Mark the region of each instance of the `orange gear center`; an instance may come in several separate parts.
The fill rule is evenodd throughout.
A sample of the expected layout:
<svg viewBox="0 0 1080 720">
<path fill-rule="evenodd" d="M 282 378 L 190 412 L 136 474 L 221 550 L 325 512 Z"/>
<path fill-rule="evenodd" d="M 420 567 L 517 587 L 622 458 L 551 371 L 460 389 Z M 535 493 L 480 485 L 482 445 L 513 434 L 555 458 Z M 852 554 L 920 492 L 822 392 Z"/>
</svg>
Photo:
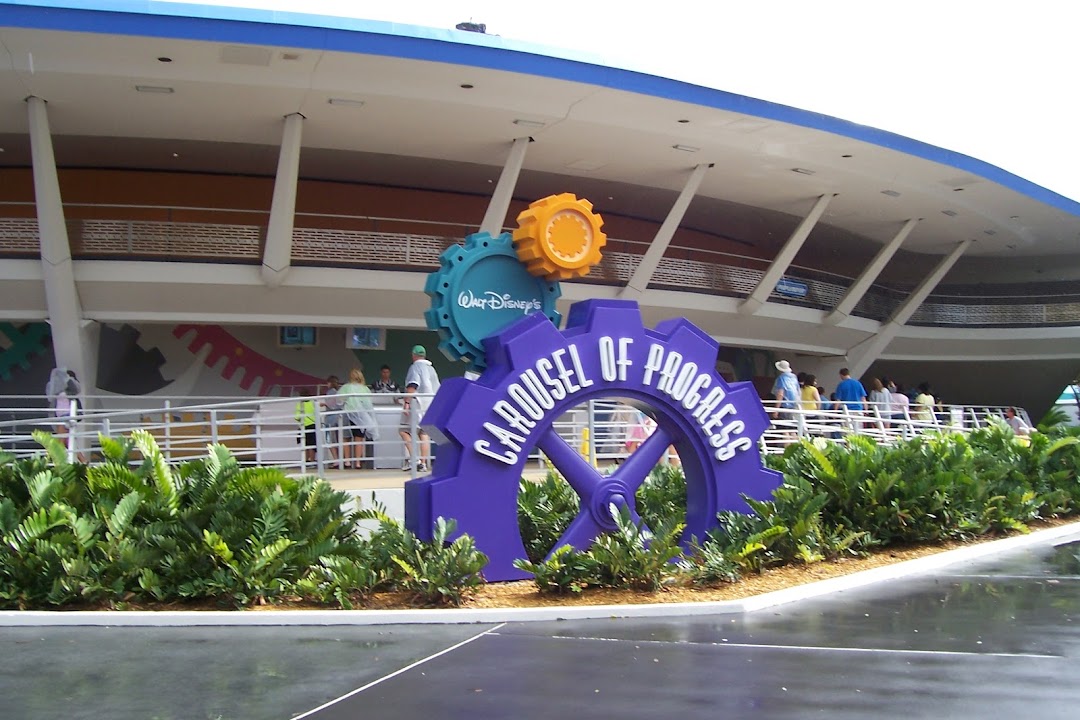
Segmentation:
<svg viewBox="0 0 1080 720">
<path fill-rule="evenodd" d="M 592 233 L 589 224 L 579 212 L 571 210 L 565 210 L 553 215 L 547 229 L 547 239 L 549 247 L 560 258 L 566 260 L 578 260 L 586 254 Z"/>
</svg>

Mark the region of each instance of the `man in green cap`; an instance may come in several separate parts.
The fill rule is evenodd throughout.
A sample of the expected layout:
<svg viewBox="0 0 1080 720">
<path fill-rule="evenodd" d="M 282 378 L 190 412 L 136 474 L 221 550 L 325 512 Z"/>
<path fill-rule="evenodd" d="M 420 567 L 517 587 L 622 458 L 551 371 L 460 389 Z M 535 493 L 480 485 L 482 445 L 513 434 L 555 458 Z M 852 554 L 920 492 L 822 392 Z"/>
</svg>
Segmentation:
<svg viewBox="0 0 1080 720">
<path fill-rule="evenodd" d="M 430 437 L 420 426 L 426 408 L 430 405 L 431 399 L 438 390 L 440 385 L 439 377 L 431 362 L 426 357 L 426 348 L 420 344 L 412 347 L 412 363 L 408 370 L 405 383 L 405 391 L 407 395 L 404 401 L 404 409 L 400 434 L 405 445 L 406 457 L 403 469 L 407 471 L 411 469 L 411 464 L 414 459 L 418 461 L 417 472 L 427 472 L 429 468 L 430 454 Z M 420 446 L 418 459 L 413 456 L 411 427 L 416 426 Z"/>
</svg>

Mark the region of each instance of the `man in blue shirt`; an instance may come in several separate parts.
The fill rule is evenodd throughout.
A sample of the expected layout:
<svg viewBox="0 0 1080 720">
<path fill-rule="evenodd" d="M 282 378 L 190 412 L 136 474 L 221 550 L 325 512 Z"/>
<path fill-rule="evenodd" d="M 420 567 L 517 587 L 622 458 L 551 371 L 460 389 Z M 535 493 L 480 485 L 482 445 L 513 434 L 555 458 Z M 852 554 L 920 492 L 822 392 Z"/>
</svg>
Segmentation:
<svg viewBox="0 0 1080 720">
<path fill-rule="evenodd" d="M 848 368 L 844 368 L 840 370 L 841 381 L 836 389 L 837 400 L 844 403 L 848 410 L 857 412 L 861 412 L 865 408 L 863 404 L 867 396 L 865 389 L 861 382 L 851 377 Z"/>
<path fill-rule="evenodd" d="M 772 393 L 776 400 L 780 409 L 787 411 L 795 410 L 799 406 L 800 394 L 798 379 L 792 371 L 789 363 L 785 359 L 775 363 L 775 367 L 780 373 L 777 378 L 772 389 Z M 773 417 L 779 417 L 778 411 Z"/>
</svg>

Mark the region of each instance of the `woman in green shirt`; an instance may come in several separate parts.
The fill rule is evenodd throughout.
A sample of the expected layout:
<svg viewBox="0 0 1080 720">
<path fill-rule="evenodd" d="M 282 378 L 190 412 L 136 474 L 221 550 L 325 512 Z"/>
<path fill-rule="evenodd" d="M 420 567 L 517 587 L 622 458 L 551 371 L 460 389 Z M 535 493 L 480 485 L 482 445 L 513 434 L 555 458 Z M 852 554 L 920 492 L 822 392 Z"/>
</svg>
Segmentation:
<svg viewBox="0 0 1080 720">
<path fill-rule="evenodd" d="M 366 441 L 377 439 L 378 432 L 374 416 L 370 389 L 366 384 L 363 373 L 358 367 L 350 370 L 349 381 L 338 390 L 337 397 L 343 401 L 342 408 L 344 412 L 343 434 L 346 439 L 343 450 L 345 468 L 360 469 L 365 453 Z"/>
</svg>

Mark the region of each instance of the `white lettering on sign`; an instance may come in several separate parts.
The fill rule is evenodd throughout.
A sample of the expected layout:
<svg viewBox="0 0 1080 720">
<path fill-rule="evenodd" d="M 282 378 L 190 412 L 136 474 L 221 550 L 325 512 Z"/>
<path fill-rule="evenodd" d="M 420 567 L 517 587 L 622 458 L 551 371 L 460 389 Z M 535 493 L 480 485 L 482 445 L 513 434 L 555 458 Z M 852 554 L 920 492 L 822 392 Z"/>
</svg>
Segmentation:
<svg viewBox="0 0 1080 720">
<path fill-rule="evenodd" d="M 485 422 L 484 427 L 490 439 L 477 440 L 473 445 L 476 452 L 501 463 L 512 465 L 518 462 L 527 437 L 560 402 L 596 384 L 594 379 L 587 376 L 578 346 L 572 343 L 534 361 L 534 366 L 523 371 L 507 387 L 505 397 L 495 402 L 492 408 L 500 423 Z M 745 435 L 746 427 L 734 404 L 727 402 L 727 392 L 722 386 L 714 386 L 710 372 L 701 372 L 698 364 L 658 343 L 651 343 L 640 376 L 641 385 L 668 397 L 704 433 L 717 461 L 723 462 L 753 447 L 754 441 Z M 628 355 L 634 339 L 600 336 L 596 348 L 603 382 L 626 382 L 634 364 Z"/>
<path fill-rule="evenodd" d="M 627 369 L 632 363 L 628 357 L 629 345 L 633 343 L 633 338 L 619 338 L 618 345 L 618 351 L 616 355 L 616 344 L 613 338 L 609 336 L 601 336 L 598 342 L 598 349 L 600 354 L 602 378 L 607 382 L 626 381 L 627 377 Z"/>
<path fill-rule="evenodd" d="M 480 296 L 474 295 L 471 290 L 465 290 L 458 295 L 458 306 L 467 309 L 498 310 L 520 310 L 523 314 L 527 314 L 540 311 L 543 304 L 539 298 L 525 299 L 517 299 L 508 294 L 501 294 L 491 291 L 486 291 Z"/>
<path fill-rule="evenodd" d="M 695 420 L 708 439 L 711 447 L 716 448 L 714 455 L 718 461 L 725 461 L 734 457 L 735 453 L 753 447 L 753 442 L 749 437 L 740 437 L 745 431 L 745 424 L 740 420 L 734 420 L 718 428 L 727 416 L 737 414 L 737 408 L 731 403 L 724 403 L 726 392 L 722 387 L 713 387 L 703 399 L 699 392 L 711 384 L 711 380 L 707 373 L 699 373 L 697 363 L 689 362 L 684 364 L 682 355 L 674 350 L 668 353 L 662 345 L 655 343 L 650 346 L 643 379 L 643 385 L 652 386 L 692 413 L 691 417 Z"/>
</svg>

